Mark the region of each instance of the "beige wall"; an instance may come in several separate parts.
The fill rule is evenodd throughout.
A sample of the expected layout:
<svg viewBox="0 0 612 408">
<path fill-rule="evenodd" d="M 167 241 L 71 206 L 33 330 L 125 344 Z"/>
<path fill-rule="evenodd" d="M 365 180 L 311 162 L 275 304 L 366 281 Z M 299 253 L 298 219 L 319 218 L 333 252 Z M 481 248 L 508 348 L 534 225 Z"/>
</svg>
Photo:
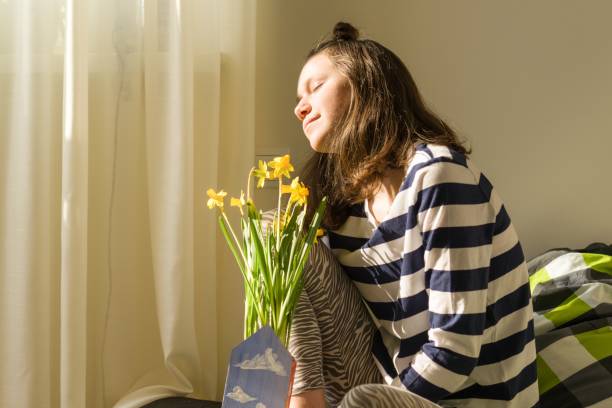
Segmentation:
<svg viewBox="0 0 612 408">
<path fill-rule="evenodd" d="M 312 0 L 305 2 L 282 0 L 259 0 L 257 4 L 255 125 L 256 136 L 255 151 L 264 154 L 290 152 L 299 164 L 309 155 L 310 148 L 293 113 L 297 79 L 305 54 L 317 39 L 332 29 L 334 23 L 342 19 L 353 23 L 365 34 L 389 47 L 405 61 L 429 105 L 471 143 L 475 162 L 491 180 L 503 199 L 518 231 L 527 257 L 531 257 L 549 248 L 562 246 L 580 247 L 594 241 L 612 242 L 612 182 L 612 27 L 609 23 L 612 3 L 607 0 L 582 2 L 565 0 L 525 1 L 400 1 Z M 222 391 L 229 352 L 240 340 L 240 322 L 235 318 L 241 314 L 242 305 L 236 304 L 236 309 L 223 311 L 234 318 L 225 319 L 220 337 L 219 397 Z M 242 287 L 238 272 L 224 277 L 224 291 L 218 295 L 230 298 Z M 275 190 L 261 190 L 255 198 L 260 207 L 270 208 L 275 205 Z"/>
<path fill-rule="evenodd" d="M 293 114 L 296 82 L 306 52 L 319 37 L 331 30 L 336 21 L 345 20 L 354 24 L 366 35 L 381 42 L 399 55 L 410 69 L 426 101 L 471 143 L 475 162 L 491 180 L 501 196 L 517 229 L 527 258 L 550 248 L 562 246 L 580 247 L 594 241 L 612 242 L 612 81 L 612 27 L 609 23 L 612 7 L 609 1 L 529 1 L 507 2 L 485 0 L 454 2 L 430 1 L 337 1 L 312 0 L 308 2 L 260 0 L 257 7 L 256 150 L 289 149 L 299 163 L 309 154 L 309 147 Z"/>
</svg>

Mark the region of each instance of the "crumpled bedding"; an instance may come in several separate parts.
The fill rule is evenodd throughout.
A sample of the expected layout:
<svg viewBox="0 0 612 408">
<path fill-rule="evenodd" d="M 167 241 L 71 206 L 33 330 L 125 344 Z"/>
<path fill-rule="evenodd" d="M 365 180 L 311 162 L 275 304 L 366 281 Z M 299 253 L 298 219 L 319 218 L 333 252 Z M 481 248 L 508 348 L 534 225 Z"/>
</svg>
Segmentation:
<svg viewBox="0 0 612 408">
<path fill-rule="evenodd" d="M 539 393 L 542 407 L 612 407 L 612 245 L 593 243 L 585 248 L 574 250 L 567 248 L 551 249 L 528 261 L 528 265 L 534 310 L 534 324 L 536 340 Z"/>
</svg>

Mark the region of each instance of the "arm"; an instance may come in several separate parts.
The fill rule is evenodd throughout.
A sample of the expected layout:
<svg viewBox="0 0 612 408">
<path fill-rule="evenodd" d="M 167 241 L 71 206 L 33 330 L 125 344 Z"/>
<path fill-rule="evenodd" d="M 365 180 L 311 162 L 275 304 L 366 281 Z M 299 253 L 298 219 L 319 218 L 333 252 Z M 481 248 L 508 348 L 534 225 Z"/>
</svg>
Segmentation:
<svg viewBox="0 0 612 408">
<path fill-rule="evenodd" d="M 423 240 L 425 268 L 429 293 L 428 303 L 430 327 L 427 341 L 416 355 L 411 366 L 399 374 L 401 381 L 407 389 L 433 401 L 437 401 L 458 390 L 475 367 L 480 351 L 485 327 L 491 246 L 494 228 L 495 213 L 489 199 L 478 185 L 475 175 L 467 168 L 452 162 L 443 162 L 430 166 L 423 176 L 420 197 L 416 205 L 419 210 L 418 219 Z"/>
</svg>

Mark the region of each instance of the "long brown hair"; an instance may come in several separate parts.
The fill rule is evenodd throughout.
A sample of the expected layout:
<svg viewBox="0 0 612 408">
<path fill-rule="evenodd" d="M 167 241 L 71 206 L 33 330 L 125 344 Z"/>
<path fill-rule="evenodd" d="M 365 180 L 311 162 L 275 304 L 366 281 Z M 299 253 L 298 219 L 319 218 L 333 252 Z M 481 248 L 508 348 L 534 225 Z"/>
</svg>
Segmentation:
<svg viewBox="0 0 612 408">
<path fill-rule="evenodd" d="M 399 57 L 378 42 L 368 39 L 359 39 L 358 30 L 348 23 L 338 22 L 334 27 L 332 38 L 321 41 L 308 52 L 306 61 L 323 51 L 350 84 L 351 96 L 348 108 L 333 130 L 333 135 L 329 139 L 328 151 L 334 153 L 314 153 L 301 171 L 303 179 L 310 189 L 309 201 L 316 203 L 324 196 L 328 196 L 328 207 L 323 224 L 326 228 L 337 229 L 347 220 L 349 207 L 371 196 L 379 186 L 387 169 L 406 168 L 414 152 L 415 146 L 420 143 L 430 143 L 448 146 L 467 155 L 472 152 L 462 145 L 453 129 L 426 107 L 411 75 Z M 312 205 L 308 211 L 309 220 L 315 209 Z"/>
</svg>

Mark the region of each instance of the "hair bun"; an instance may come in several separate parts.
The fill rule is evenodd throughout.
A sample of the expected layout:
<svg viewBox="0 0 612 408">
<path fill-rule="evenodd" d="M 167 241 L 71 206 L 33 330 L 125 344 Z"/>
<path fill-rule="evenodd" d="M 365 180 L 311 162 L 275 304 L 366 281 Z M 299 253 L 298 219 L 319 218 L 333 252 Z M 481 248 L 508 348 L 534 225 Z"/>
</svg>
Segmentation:
<svg viewBox="0 0 612 408">
<path fill-rule="evenodd" d="M 358 39 L 359 35 L 359 31 L 354 27 L 350 24 L 345 22 L 339 22 L 334 25 L 333 33 L 334 39 L 339 40 L 350 41 L 354 41 Z"/>
</svg>

